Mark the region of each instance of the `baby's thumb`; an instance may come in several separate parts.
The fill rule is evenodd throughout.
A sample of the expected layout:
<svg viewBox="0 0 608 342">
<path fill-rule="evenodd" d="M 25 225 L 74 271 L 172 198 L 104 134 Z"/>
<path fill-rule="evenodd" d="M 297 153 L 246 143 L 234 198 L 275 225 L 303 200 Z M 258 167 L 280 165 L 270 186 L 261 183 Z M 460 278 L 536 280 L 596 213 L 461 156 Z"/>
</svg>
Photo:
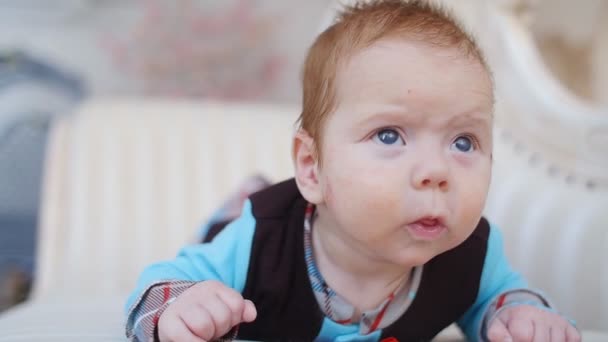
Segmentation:
<svg viewBox="0 0 608 342">
<path fill-rule="evenodd" d="M 257 316 L 257 311 L 253 302 L 249 300 L 245 300 L 245 308 L 244 308 L 242 317 L 242 321 L 247 323 L 250 322 L 254 321 Z"/>
<path fill-rule="evenodd" d="M 503 342 L 512 341 L 511 335 L 506 327 L 503 322 L 499 319 L 496 318 L 491 321 L 490 329 L 489 327 L 487 335 L 489 341 L 494 342 Z"/>
</svg>

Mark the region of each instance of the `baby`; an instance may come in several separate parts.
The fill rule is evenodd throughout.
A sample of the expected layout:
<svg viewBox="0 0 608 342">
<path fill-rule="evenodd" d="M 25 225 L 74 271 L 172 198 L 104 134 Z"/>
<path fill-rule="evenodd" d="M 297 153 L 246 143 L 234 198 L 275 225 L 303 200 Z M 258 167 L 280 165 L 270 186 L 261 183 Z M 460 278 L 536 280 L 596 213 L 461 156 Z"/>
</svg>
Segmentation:
<svg viewBox="0 0 608 342">
<path fill-rule="evenodd" d="M 174 260 L 153 264 L 144 271 L 127 303 L 127 336 L 136 341 L 209 341 L 226 339 L 320 341 L 428 341 L 455 321 L 470 340 L 511 341 L 580 341 L 579 331 L 565 318 L 557 314 L 542 295 L 528 288 L 523 278 L 511 269 L 503 253 L 501 232 L 482 216 L 491 176 L 492 156 L 493 86 L 491 74 L 476 43 L 445 11 L 423 1 L 373 0 L 346 7 L 333 25 L 320 35 L 309 50 L 303 70 L 303 108 L 293 143 L 294 178 L 255 193 L 246 200 L 240 216 L 218 232 L 209 242 L 184 248 Z"/>
</svg>

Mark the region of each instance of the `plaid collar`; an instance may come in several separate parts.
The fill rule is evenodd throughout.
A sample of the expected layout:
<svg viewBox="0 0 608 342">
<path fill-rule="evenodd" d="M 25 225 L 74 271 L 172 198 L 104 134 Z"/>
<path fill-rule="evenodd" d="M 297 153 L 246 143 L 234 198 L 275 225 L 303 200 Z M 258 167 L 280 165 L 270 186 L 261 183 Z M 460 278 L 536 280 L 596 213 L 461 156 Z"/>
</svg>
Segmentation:
<svg viewBox="0 0 608 342">
<path fill-rule="evenodd" d="M 415 297 L 420 282 L 423 266 L 415 267 L 407 282 L 402 283 L 392 294 L 375 309 L 365 312 L 359 317 L 355 317 L 355 307 L 328 286 L 318 269 L 314 260 L 312 241 L 312 225 L 316 216 L 315 206 L 309 203 L 306 208 L 304 223 L 304 247 L 307 270 L 312 288 L 320 308 L 327 317 L 340 324 L 360 324 L 360 334 L 367 334 L 390 325 L 403 315 Z"/>
</svg>

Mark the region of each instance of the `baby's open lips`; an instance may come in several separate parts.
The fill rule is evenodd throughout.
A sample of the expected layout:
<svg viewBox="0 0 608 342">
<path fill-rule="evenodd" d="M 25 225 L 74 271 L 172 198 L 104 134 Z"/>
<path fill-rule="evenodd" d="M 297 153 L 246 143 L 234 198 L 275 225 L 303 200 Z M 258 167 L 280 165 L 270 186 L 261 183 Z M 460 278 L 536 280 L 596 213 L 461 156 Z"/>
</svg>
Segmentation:
<svg viewBox="0 0 608 342">
<path fill-rule="evenodd" d="M 438 227 L 442 226 L 445 227 L 445 219 L 439 216 L 424 216 L 410 223 L 411 224 L 415 224 L 430 228 L 434 227 Z"/>
<path fill-rule="evenodd" d="M 447 229 L 445 223 L 445 219 L 439 216 L 424 216 L 414 221 L 413 221 L 406 226 L 411 235 L 417 239 L 422 240 L 431 241 L 436 239 L 440 237 L 444 234 Z"/>
</svg>

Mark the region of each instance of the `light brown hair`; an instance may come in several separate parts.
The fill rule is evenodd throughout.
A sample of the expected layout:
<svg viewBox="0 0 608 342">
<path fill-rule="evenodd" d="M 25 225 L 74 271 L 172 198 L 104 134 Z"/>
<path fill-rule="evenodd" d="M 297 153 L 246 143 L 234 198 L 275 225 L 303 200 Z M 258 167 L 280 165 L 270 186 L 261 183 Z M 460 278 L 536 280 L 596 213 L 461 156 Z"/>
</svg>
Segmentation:
<svg viewBox="0 0 608 342">
<path fill-rule="evenodd" d="M 336 107 L 336 79 L 341 67 L 356 53 L 382 39 L 397 37 L 421 42 L 442 48 L 455 48 L 462 51 L 463 55 L 477 60 L 489 71 L 481 51 L 473 39 L 445 9 L 423 0 L 372 0 L 370 1 L 359 1 L 352 5 L 344 7 L 332 25 L 318 36 L 309 50 L 304 65 L 302 74 L 303 94 L 302 111 L 298 120 L 299 128 L 305 130 L 315 141 L 315 152 L 320 161 L 322 141 L 322 131 L 326 120 Z"/>
</svg>

